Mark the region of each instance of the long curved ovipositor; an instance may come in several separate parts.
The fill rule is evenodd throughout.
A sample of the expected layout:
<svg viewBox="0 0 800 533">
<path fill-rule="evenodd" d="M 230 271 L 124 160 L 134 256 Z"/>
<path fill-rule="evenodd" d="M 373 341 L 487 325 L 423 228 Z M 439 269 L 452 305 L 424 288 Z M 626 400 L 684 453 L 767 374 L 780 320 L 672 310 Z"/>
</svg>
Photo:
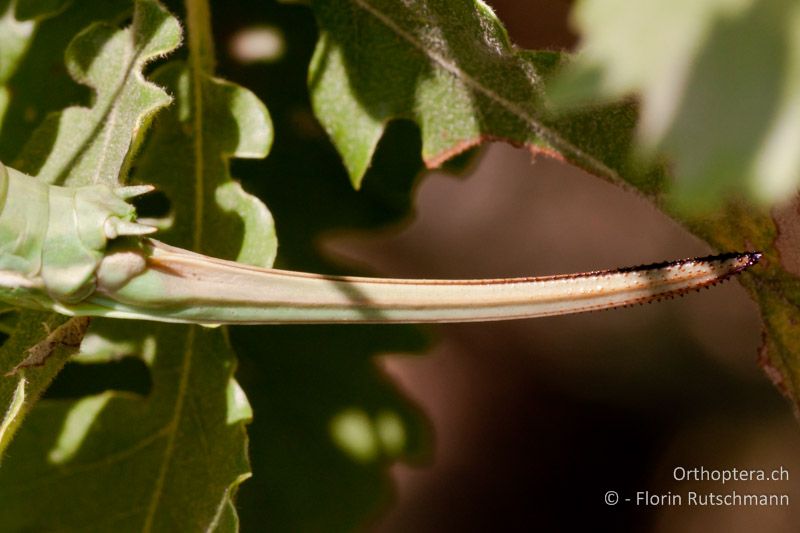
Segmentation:
<svg viewBox="0 0 800 533">
<path fill-rule="evenodd" d="M 136 223 L 134 210 L 125 200 L 150 188 L 112 188 L 102 185 L 74 188 L 54 187 L 0 165 L 0 299 L 12 304 L 48 309 L 74 316 L 98 316 L 200 324 L 362 323 L 468 322 L 540 317 L 612 308 L 654 301 L 718 283 L 757 263 L 761 255 L 756 252 L 736 253 L 630 268 L 566 275 L 524 278 L 469 280 L 413 280 L 328 276 L 254 267 L 192 253 L 143 236 L 155 230 Z M 34 216 L 19 209 L 32 190 L 48 208 L 47 213 Z"/>
<path fill-rule="evenodd" d="M 148 240 L 144 257 L 133 251 L 119 251 L 119 257 L 109 256 L 109 261 L 123 263 L 144 259 L 142 272 L 120 287 L 104 287 L 102 264 L 96 293 L 90 300 L 96 307 L 89 312 L 107 316 L 193 323 L 247 324 L 313 323 L 353 322 L 366 323 L 464 322 L 529 318 L 582 312 L 650 302 L 715 284 L 753 265 L 761 255 L 757 253 L 730 254 L 631 268 L 567 275 L 521 278 L 468 280 L 411 280 L 317 275 L 272 269 L 263 269 L 211 258 Z"/>
</svg>

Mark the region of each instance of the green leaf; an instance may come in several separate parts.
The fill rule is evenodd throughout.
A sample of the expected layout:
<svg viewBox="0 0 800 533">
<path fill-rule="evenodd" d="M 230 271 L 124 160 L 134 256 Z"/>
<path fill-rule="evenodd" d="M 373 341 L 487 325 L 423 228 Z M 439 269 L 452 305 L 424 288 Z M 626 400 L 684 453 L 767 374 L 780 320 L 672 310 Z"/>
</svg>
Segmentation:
<svg viewBox="0 0 800 533">
<path fill-rule="evenodd" d="M 309 326 L 231 328 L 231 339 L 242 364 L 238 375 L 256 414 L 248 429 L 253 477 L 242 485 L 236 500 L 244 531 L 359 531 L 392 501 L 393 489 L 388 467 L 397 462 L 418 459 L 431 443 L 430 428 L 423 415 L 381 369 L 379 355 L 422 351 L 428 340 L 419 327 L 384 325 L 319 325 Z M 357 228 L 366 230 L 400 222 L 410 212 L 412 187 L 422 166 L 418 130 L 408 122 L 396 122 L 387 129 L 361 191 L 354 191 L 335 151 L 311 114 L 306 85 L 307 68 L 317 36 L 314 20 L 303 6 L 255 0 L 231 3 L 215 11 L 215 24 L 223 28 L 270 27 L 285 38 L 285 54 L 279 61 L 244 67 L 228 54 L 219 54 L 220 68 L 239 79 L 269 103 L 277 133 L 275 146 L 266 160 L 235 162 L 235 168 L 246 188 L 264 199 L 275 217 L 281 245 L 277 260 L 279 267 L 329 273 L 355 274 L 359 272 L 331 263 L 319 245 L 328 232 Z M 353 447 L 341 431 L 348 428 L 366 437 Z"/>
<path fill-rule="evenodd" d="M 510 44 L 505 30 L 489 7 L 482 2 L 438 2 L 418 1 L 406 3 L 389 0 L 350 0 L 345 3 L 318 0 L 311 3 L 320 27 L 319 40 L 309 72 L 309 84 L 315 113 L 342 156 L 354 186 L 359 186 L 387 123 L 392 119 L 405 118 L 415 121 L 421 129 L 423 159 L 428 167 L 435 167 L 471 147 L 489 140 L 501 140 L 542 150 L 554 150 L 585 158 L 546 122 L 542 97 L 542 74 L 551 68 L 559 56 L 549 53 L 518 53 Z"/>
<path fill-rule="evenodd" d="M 0 85 L 5 85 L 16 71 L 34 37 L 38 24 L 45 19 L 53 17 L 66 9 L 72 0 L 0 0 Z"/>
<path fill-rule="evenodd" d="M 129 354 L 139 356 L 151 371 L 153 387 L 146 398 L 111 392 L 72 401 L 50 401 L 32 416 L 12 453 L 20 459 L 2 473 L 24 487 L 11 490 L 6 517 L 0 509 L 0 520 L 15 527 L 95 527 L 128 530 L 235 530 L 238 520 L 231 501 L 239 483 L 249 476 L 244 425 L 251 417 L 250 405 L 233 377 L 236 362 L 224 328 L 159 325 L 135 328 L 125 321 L 99 321 L 84 345 L 84 360 L 98 362 Z M 258 265 L 270 266 L 276 250 L 272 218 L 264 206 L 233 182 L 228 171 L 229 157 L 264 157 L 272 140 L 271 122 L 264 106 L 252 93 L 180 62 L 163 65 L 152 75 L 155 82 L 175 95 L 174 105 L 158 119 L 136 165 L 136 175 L 158 187 L 171 201 L 173 226 L 160 235 L 165 241 L 211 255 L 243 259 Z M 30 499 L 28 491 L 45 487 L 46 498 Z M 120 472 L 127 472 L 125 486 L 120 486 Z M 43 484 L 18 481 L 42 478 Z"/>
<path fill-rule="evenodd" d="M 54 173 L 60 174 L 72 184 L 83 184 L 104 179 L 116 184 L 118 175 L 107 173 L 120 168 L 137 133 L 135 126 L 158 107 L 166 104 L 170 100 L 164 92 L 141 80 L 141 68 L 156 52 L 163 53 L 175 47 L 180 40 L 180 30 L 175 21 L 169 22 L 167 13 L 154 1 L 140 1 L 133 23 L 134 30 L 121 30 L 98 24 L 92 26 L 76 38 L 68 49 L 67 58 L 73 62 L 72 74 L 81 80 L 103 88 L 93 108 L 72 108 L 51 117 L 36 132 L 28 147 L 30 153 L 38 153 L 35 165 L 44 164 L 44 176 L 39 176 L 50 181 L 62 181 Z M 13 417 L 2 424 L 7 429 L 0 443 L 0 451 L 9 443 L 14 431 L 74 349 L 57 349 L 52 363 L 48 363 L 41 369 L 30 369 L 3 380 L 0 408 Z M 50 336 L 40 324 L 60 324 L 64 320 L 39 314 L 24 313 L 18 322 L 21 326 L 12 334 L 5 357 L 9 363 L 5 370 L 10 370 L 23 361 L 27 351 L 42 344 L 50 343 Z M 141 57 L 126 64 L 113 59 L 122 52 L 125 57 Z M 139 86 L 147 86 L 144 97 L 137 99 L 134 93 Z M 78 63 L 93 67 L 85 73 L 78 67 Z M 98 133 L 82 138 L 76 131 Z M 25 403 L 16 403 L 23 392 Z M 60 8 L 46 3 L 38 7 Z M 131 131 L 122 132 L 126 121 Z M 31 15 L 41 13 L 29 6 Z M 37 317 L 33 324 L 27 320 Z M 34 376 L 28 380 L 26 373 Z"/>
<path fill-rule="evenodd" d="M 42 10 L 35 8 L 31 10 L 23 9 L 28 12 L 20 14 L 20 7 L 15 0 L 0 0 L 0 124 L 3 124 L 10 97 L 9 91 L 6 86 L 9 80 L 16 71 L 33 37 L 37 23 L 33 19 L 37 16 L 44 16 L 52 13 L 44 6 L 40 6 Z"/>
<path fill-rule="evenodd" d="M 68 7 L 74 0 L 16 0 L 15 17 L 21 21 L 25 21 L 33 19 L 42 19 L 54 16 L 68 8 Z"/>
<path fill-rule="evenodd" d="M 17 69 L 19 62 L 24 55 L 34 36 L 39 21 L 54 16 L 65 9 L 71 0 L 0 0 L 0 85 L 4 85 Z"/>
<path fill-rule="evenodd" d="M 189 67 L 181 63 L 172 63 L 160 69 L 154 77 L 155 81 L 169 89 L 176 98 L 175 104 L 163 118 L 138 163 L 136 175 L 144 182 L 154 184 L 171 202 L 171 225 L 168 231 L 158 236 L 165 241 L 216 257 L 230 258 L 258 266 L 271 267 L 277 251 L 277 241 L 272 216 L 261 201 L 245 192 L 230 176 L 228 164 L 229 157 L 250 158 L 265 158 L 272 142 L 272 126 L 267 110 L 257 97 L 244 88 L 204 74 L 194 75 Z M 196 103 L 191 92 L 196 83 L 200 85 L 202 96 Z M 187 135 L 186 130 L 191 128 L 200 133 Z"/>
<path fill-rule="evenodd" d="M 0 4 L 0 84 L 4 85 L 16 68 L 19 61 L 30 41 L 34 27 L 34 21 L 18 21 L 15 15 L 15 1 L 3 0 Z"/>
<path fill-rule="evenodd" d="M 137 0 L 133 23 L 124 31 L 105 23 L 94 23 L 83 31 L 70 43 L 65 55 L 69 73 L 75 80 L 95 90 L 95 97 L 90 108 L 75 106 L 49 116 L 35 132 L 15 164 L 18 169 L 51 183 L 73 185 L 104 182 L 115 185 L 123 179 L 126 159 L 135 148 L 151 116 L 171 101 L 163 90 L 143 79 L 142 70 L 147 63 L 173 50 L 180 42 L 181 34 L 179 24 L 154 0 Z"/>
<path fill-rule="evenodd" d="M 64 51 L 75 36 L 92 22 L 105 21 L 116 24 L 125 17 L 130 15 L 132 4 L 131 0 L 106 0 L 92 3 L 68 1 L 58 2 L 47 0 L 26 0 L 22 1 L 0 1 L 0 13 L 9 8 L 14 11 L 5 11 L 4 24 L 21 25 L 32 29 L 21 36 L 24 42 L 4 43 L 0 47 L 0 63 L 6 65 L 0 78 L 0 95 L 4 94 L 7 101 L 6 114 L 0 117 L 0 160 L 7 164 L 13 163 L 25 142 L 49 113 L 79 102 L 89 102 L 91 94 L 86 87 L 75 83 L 67 73 L 64 58 Z M 16 33 L 7 27 L 0 31 L 0 38 L 13 38 Z M 4 114 L 0 101 L 0 115 Z"/>
<path fill-rule="evenodd" d="M 676 181 L 676 202 L 685 208 L 701 209 L 722 201 L 724 194 L 737 191 L 763 203 L 786 199 L 794 194 L 800 181 L 800 38 L 800 4 L 790 0 L 715 0 L 706 2 L 654 0 L 639 2 L 585 0 L 576 4 L 572 19 L 583 38 L 580 54 L 553 86 L 553 95 L 564 106 L 639 94 L 643 112 L 637 133 L 640 144 L 649 152 L 660 151 L 671 157 Z"/>
<path fill-rule="evenodd" d="M 223 330 L 159 325 L 144 332 L 125 323 L 98 322 L 88 345 L 97 360 L 110 357 L 109 341 L 120 351 L 141 356 L 152 372 L 153 389 L 147 398 L 108 392 L 74 401 L 45 401 L 25 425 L 8 462 L 0 473 L 4 503 L 0 511 L 0 521 L 9 528 L 88 527 L 141 530 L 234 528 L 237 520 L 230 501 L 238 483 L 248 475 L 243 423 L 250 417 L 249 405 L 232 375 L 236 363 Z M 155 131 L 138 167 L 148 181 L 161 185 L 167 194 L 174 193 L 175 218 L 181 231 L 167 232 L 164 238 L 190 248 L 199 234 L 207 238 L 201 249 L 221 256 L 244 242 L 252 243 L 239 256 L 266 266 L 276 252 L 271 218 L 265 207 L 234 185 L 227 173 L 228 156 L 260 157 L 266 154 L 272 135 L 267 110 L 246 90 L 203 76 L 174 63 L 156 74 L 177 96 L 177 102 Z M 43 126 L 43 130 L 75 120 L 78 132 L 93 131 L 92 135 L 77 139 L 77 157 L 56 140 L 54 150 L 62 163 L 92 165 L 94 174 L 104 179 L 121 166 L 150 114 L 167 101 L 165 93 L 142 79 L 137 71 L 149 59 L 177 44 L 177 23 L 152 1 L 139 1 L 131 31 L 113 32 L 98 24 L 83 32 L 71 47 L 72 72 L 101 89 L 93 108 L 69 110 Z M 68 173 L 70 184 L 87 175 L 77 169 Z M 41 497 L 29 498 L 29 491 L 45 488 Z M 97 145 L 112 142 L 100 158 Z M 28 146 L 42 146 L 41 135 Z M 132 69 L 132 75 L 119 75 L 124 69 Z M 237 209 L 244 213 L 243 223 L 238 220 Z M 114 58 L 132 58 L 126 63 Z"/>
<path fill-rule="evenodd" d="M 231 486 L 247 476 L 242 423 L 251 415 L 246 401 L 230 375 L 233 369 L 224 336 L 215 330 L 148 325 L 146 334 L 124 331 L 116 344 L 146 359 L 153 376 L 153 389 L 147 397 L 110 391 L 76 400 L 47 400 L 39 402 L 10 448 L 0 474 L 0 489 L 3 494 L 0 519 L 7 530 L 50 530 L 54 529 L 122 531 L 206 530 L 223 521 L 232 521 Z M 195 348 L 217 357 L 195 358 Z"/>
<path fill-rule="evenodd" d="M 18 317 L 17 326 L 12 336 L 0 349 L 0 371 L 3 375 L 0 379 L 0 409 L 3 413 L 0 419 L 0 464 L 2 461 L 2 455 L 25 417 L 43 392 L 66 362 L 77 350 L 88 325 L 88 319 L 74 319 L 46 313 L 25 311 Z M 24 369 L 18 369 L 18 365 L 27 357 L 46 358 L 43 364 Z"/>
</svg>

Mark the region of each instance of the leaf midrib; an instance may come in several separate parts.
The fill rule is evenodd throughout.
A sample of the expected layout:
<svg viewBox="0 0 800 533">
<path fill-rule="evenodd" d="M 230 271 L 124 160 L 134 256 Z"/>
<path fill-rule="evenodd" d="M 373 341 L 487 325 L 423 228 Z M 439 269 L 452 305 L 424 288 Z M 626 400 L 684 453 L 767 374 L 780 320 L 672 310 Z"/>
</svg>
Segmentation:
<svg viewBox="0 0 800 533">
<path fill-rule="evenodd" d="M 555 149 L 563 153 L 570 153 L 592 167 L 593 171 L 615 181 L 622 183 L 622 179 L 618 173 L 593 156 L 587 153 L 546 126 L 535 116 L 517 104 L 505 98 L 467 73 L 454 63 L 429 48 L 414 35 L 404 29 L 400 25 L 378 9 L 367 0 L 351 0 L 356 6 L 376 19 L 398 36 L 420 51 L 434 63 L 460 80 L 466 85 L 493 101 L 510 113 L 514 115 L 527 124 L 533 133 L 543 139 Z"/>
</svg>

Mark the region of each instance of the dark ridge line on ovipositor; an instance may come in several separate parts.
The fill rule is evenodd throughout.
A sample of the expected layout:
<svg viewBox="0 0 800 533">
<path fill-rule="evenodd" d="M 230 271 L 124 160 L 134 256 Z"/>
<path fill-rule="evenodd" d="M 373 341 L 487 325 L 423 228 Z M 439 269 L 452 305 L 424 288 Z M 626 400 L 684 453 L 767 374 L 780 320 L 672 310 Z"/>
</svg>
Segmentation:
<svg viewBox="0 0 800 533">
<path fill-rule="evenodd" d="M 640 297 L 629 302 L 607 307 L 600 305 L 593 308 L 585 308 L 583 312 L 597 312 L 612 311 L 616 309 L 631 308 L 638 305 L 641 306 L 660 302 L 666 300 L 672 300 L 678 297 L 682 298 L 688 294 L 695 292 L 699 293 L 703 289 L 709 289 L 715 286 L 720 285 L 732 279 L 736 274 L 755 263 L 749 263 L 748 265 L 739 270 L 730 272 L 723 276 L 692 287 L 684 287 L 656 295 Z"/>
<path fill-rule="evenodd" d="M 731 275 L 736 274 L 758 263 L 762 257 L 762 253 L 757 251 L 749 251 L 745 252 L 730 252 L 693 258 L 669 261 L 665 261 L 637 266 L 625 267 L 604 271 L 595 272 L 594 274 L 613 273 L 643 272 L 699 263 L 707 263 L 722 262 L 734 259 L 746 258 L 748 260 L 744 264 L 732 270 Z"/>
<path fill-rule="evenodd" d="M 617 274 L 638 273 L 704 263 L 721 263 L 728 260 L 746 258 L 746 262 L 721 275 L 716 279 L 724 279 L 737 274 L 758 263 L 763 253 L 751 252 L 729 252 L 721 254 L 704 256 L 700 257 L 660 262 L 628 267 L 573 273 L 526 277 L 465 280 L 398 280 L 401 281 L 416 282 L 420 281 L 435 284 L 492 285 L 539 282 L 609 276 Z"/>
</svg>

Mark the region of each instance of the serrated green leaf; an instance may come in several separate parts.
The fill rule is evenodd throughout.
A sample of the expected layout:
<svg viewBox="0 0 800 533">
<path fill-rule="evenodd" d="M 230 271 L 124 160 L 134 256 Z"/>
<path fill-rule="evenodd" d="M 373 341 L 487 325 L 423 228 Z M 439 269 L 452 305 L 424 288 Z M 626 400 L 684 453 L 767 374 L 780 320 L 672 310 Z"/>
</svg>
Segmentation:
<svg viewBox="0 0 800 533">
<path fill-rule="evenodd" d="M 236 502 L 244 531 L 357 531 L 392 502 L 393 490 L 388 468 L 397 462 L 419 459 L 431 441 L 429 424 L 405 393 L 376 367 L 381 353 L 422 352 L 428 340 L 418 327 L 406 326 L 322 326 L 232 327 L 231 337 L 241 361 L 240 379 L 256 415 L 248 429 L 253 477 L 243 484 Z M 227 5 L 215 12 L 215 23 L 233 29 L 243 24 L 279 26 L 286 41 L 286 54 L 280 61 L 242 69 L 230 56 L 220 55 L 221 68 L 238 76 L 269 103 L 278 133 L 275 146 L 267 160 L 242 162 L 236 167 L 247 188 L 265 199 L 277 222 L 281 245 L 278 261 L 279 267 L 318 272 L 356 274 L 355 270 L 332 264 L 318 245 L 328 232 L 357 228 L 366 230 L 400 222 L 411 210 L 411 189 L 422 166 L 418 129 L 407 121 L 392 123 L 380 144 L 361 191 L 354 191 L 335 151 L 312 117 L 305 82 L 308 62 L 317 36 L 313 21 L 304 7 L 255 0 Z M 342 429 L 354 428 L 353 434 L 366 436 L 364 440 L 341 439 Z"/>
<path fill-rule="evenodd" d="M 25 495 L 34 483 L 13 492 L 13 516 L 0 518 L 6 523 L 40 527 L 69 524 L 76 528 L 96 527 L 129 530 L 235 530 L 238 521 L 231 501 L 239 483 L 249 476 L 244 425 L 252 415 L 248 402 L 232 376 L 236 362 L 224 329 L 161 325 L 142 330 L 124 322 L 98 321 L 84 348 L 93 352 L 83 357 L 100 361 L 123 353 L 138 354 L 151 369 L 153 388 L 147 399 L 112 393 L 71 401 L 48 402 L 24 427 L 37 437 L 33 444 L 20 437 L 20 468 L 35 468 L 37 477 L 51 480 L 56 487 L 47 489 L 47 501 L 31 502 Z M 264 206 L 232 181 L 227 169 L 229 157 L 263 157 L 269 149 L 273 133 L 266 109 L 250 92 L 175 61 L 160 68 L 152 75 L 156 84 L 166 87 L 175 97 L 175 104 L 159 118 L 148 142 L 137 161 L 137 178 L 156 185 L 172 202 L 174 226 L 159 236 L 168 242 L 218 256 L 245 259 L 254 264 L 269 266 L 275 254 L 275 239 L 271 216 Z M 32 511 L 40 506 L 58 509 L 52 517 Z M 125 487 L 119 487 L 119 471 L 130 472 Z M 80 494 L 75 485 L 79 481 L 91 487 Z M 42 450 L 41 442 L 55 442 L 56 446 Z M 118 522 L 108 522 L 110 516 L 125 516 Z M 9 476 L 28 474 L 11 469 Z M 76 427 L 65 433 L 71 423 Z"/>
<path fill-rule="evenodd" d="M 72 401 L 41 401 L 13 443 L 0 474 L 4 505 L 0 506 L 0 520 L 8 530 L 60 528 L 103 531 L 182 530 L 204 530 L 229 512 L 230 487 L 247 475 L 242 423 L 249 410 L 236 403 L 229 404 L 232 364 L 224 355 L 229 349 L 223 337 L 215 330 L 184 328 L 180 330 L 159 325 L 138 334 L 130 329 L 120 334 L 135 337 L 135 352 L 147 360 L 155 382 L 149 397 L 109 392 Z M 198 346 L 217 356 L 199 360 L 193 357 Z"/>
<path fill-rule="evenodd" d="M 7 164 L 14 162 L 22 147 L 36 128 L 49 113 L 77 103 L 90 101 L 89 89 L 74 82 L 67 74 L 64 58 L 64 51 L 75 36 L 93 22 L 106 21 L 114 25 L 131 12 L 132 0 L 106 0 L 89 4 L 85 2 L 65 2 L 55 8 L 65 8 L 56 12 L 42 12 L 49 0 L 41 1 L 16 2 L 16 16 L 32 15 L 25 23 L 34 29 L 25 39 L 24 53 L 18 55 L 11 69 L 6 70 L 0 84 L 0 93 L 5 92 L 7 100 L 7 111 L 0 124 L 0 159 Z M 14 49 L 3 46 L 0 50 L 0 57 Z M 0 35 L 11 37 L 14 33 L 3 31 Z M 0 2 L 0 5 L 14 5 L 15 2 Z"/>
<path fill-rule="evenodd" d="M 239 184 L 233 181 L 228 170 L 228 158 L 260 158 L 266 155 L 272 143 L 272 126 L 266 108 L 251 92 L 241 87 L 203 74 L 195 80 L 187 66 L 180 63 L 172 63 L 158 70 L 153 79 L 171 90 L 177 100 L 148 145 L 150 152 L 144 153 L 137 166 L 137 175 L 142 182 L 153 184 L 171 200 L 173 224 L 169 231 L 158 236 L 166 241 L 216 257 L 233 258 L 250 264 L 270 267 L 278 250 L 272 217 L 262 202 L 244 191 Z M 202 84 L 202 98 L 198 112 L 190 91 L 196 82 Z M 184 132 L 191 127 L 202 131 L 193 138 Z M 170 163 L 164 166 L 157 156 L 162 157 Z M 195 115 L 202 111 L 202 120 L 197 121 Z M 159 152 L 152 152 L 158 144 Z"/>
<path fill-rule="evenodd" d="M 320 37 L 309 72 L 309 84 L 315 113 L 342 156 L 354 185 L 359 186 L 386 125 L 391 119 L 402 118 L 413 120 L 421 129 L 423 158 L 427 166 L 434 167 L 469 148 L 489 140 L 499 140 L 587 158 L 547 123 L 543 100 L 542 73 L 552 68 L 559 56 L 549 53 L 519 54 L 510 44 L 504 28 L 489 7 L 481 1 L 464 2 L 371 0 L 349 0 L 345 3 L 320 0 L 311 3 L 320 27 Z"/>
<path fill-rule="evenodd" d="M 576 4 L 572 19 L 582 36 L 581 53 L 554 86 L 552 95 L 566 105 L 637 94 L 641 97 L 642 115 L 638 130 L 639 143 L 649 152 L 659 150 L 672 158 L 677 192 L 674 200 L 685 208 L 702 209 L 721 201 L 725 193 L 740 192 L 758 201 L 771 203 L 792 196 L 800 183 L 800 49 L 800 4 L 791 0 L 717 0 L 704 2 L 655 0 L 635 2 L 585 0 Z"/>
<path fill-rule="evenodd" d="M 176 105 L 161 120 L 136 169 L 142 179 L 158 186 L 172 201 L 175 226 L 162 236 L 167 242 L 196 249 L 213 256 L 234 258 L 261 266 L 271 266 L 276 252 L 276 240 L 271 215 L 260 201 L 244 192 L 230 177 L 227 164 L 230 157 L 264 157 L 272 142 L 272 127 L 266 108 L 252 93 L 238 86 L 210 77 L 206 73 L 177 62 L 164 67 L 154 74 L 154 79 L 175 93 Z M 179 353 L 158 355 L 169 360 L 182 361 L 183 372 L 177 377 L 193 380 L 184 393 L 189 398 L 211 394 L 217 397 L 198 412 L 174 413 L 184 427 L 175 436 L 174 455 L 163 457 L 163 468 L 171 472 L 161 501 L 151 500 L 152 517 L 149 523 L 157 530 L 195 523 L 207 529 L 231 530 L 237 522 L 232 500 L 239 483 L 249 476 L 244 425 L 252 417 L 249 403 L 232 376 L 236 357 L 228 344 L 226 330 L 171 325 L 161 336 L 202 335 L 204 340 Z M 203 437 L 214 449 L 203 456 L 205 479 L 195 471 L 184 471 L 185 461 L 199 461 L 195 443 Z M 200 418 L 203 427 L 216 427 L 216 434 L 203 435 L 191 430 Z M 182 495 L 187 484 L 194 489 L 193 505 L 186 505 Z M 181 158 L 169 157 L 175 153 L 187 155 Z M 218 418 L 224 415 L 226 424 L 222 425 Z"/>
<path fill-rule="evenodd" d="M 97 350 L 94 361 L 103 361 L 108 340 L 116 340 L 115 349 L 142 356 L 152 371 L 153 391 L 147 399 L 109 392 L 75 401 L 45 402 L 28 423 L 9 464 L 0 473 L 3 497 L 0 522 L 10 528 L 81 528 L 134 530 L 235 529 L 238 521 L 231 501 L 237 486 L 248 474 L 244 423 L 252 416 L 248 402 L 232 377 L 235 362 L 223 330 L 161 327 L 146 337 L 123 324 L 98 321 L 86 349 Z M 231 181 L 226 169 L 228 157 L 263 157 L 269 149 L 272 133 L 266 109 L 250 92 L 199 73 L 189 81 L 189 71 L 176 64 L 159 74 L 179 98 L 169 117 L 161 123 L 139 166 L 148 182 L 164 183 L 163 191 L 174 194 L 175 218 L 186 232 L 164 233 L 164 239 L 221 256 L 231 256 L 266 266 L 272 263 L 276 248 L 271 216 L 264 206 Z M 102 25 L 95 25 L 79 35 L 68 51 L 72 74 L 99 89 L 93 107 L 68 110 L 44 123 L 20 160 L 53 143 L 53 156 L 63 163 L 68 184 L 87 183 L 85 172 L 73 169 L 83 161 L 95 162 L 94 175 L 106 176 L 121 167 L 141 135 L 140 126 L 165 99 L 165 93 L 140 79 L 139 68 L 150 58 L 168 50 L 159 32 L 176 27 L 175 21 L 145 10 L 158 4 L 149 1 L 135 12 L 131 43 Z M 32 472 L 47 487 L 43 498 L 28 498 Z M 18 412 L 22 389 L 18 386 L 12 393 L 9 415 Z M 97 159 L 95 148 L 106 139 L 114 144 Z M 66 148 L 50 135 L 70 136 Z M 120 68 L 132 71 L 132 78 L 119 79 Z M 90 136 L 80 139 L 90 125 L 95 127 Z M 197 241 L 200 234 L 208 239 L 199 247 Z M 183 187 L 171 187 L 179 179 L 184 178 Z M 176 160 L 175 153 L 185 153 L 187 157 Z M 94 113 L 105 105 L 106 113 Z"/>
<path fill-rule="evenodd" d="M 132 25 L 137 31 L 115 29 L 98 25 L 92 26 L 74 40 L 67 54 L 72 60 L 94 65 L 92 73 L 80 79 L 100 86 L 97 72 L 105 72 L 109 78 L 93 108 L 74 108 L 54 116 L 37 130 L 32 141 L 28 145 L 32 152 L 41 151 L 35 166 L 43 164 L 51 170 L 61 168 L 62 177 L 74 184 L 83 184 L 104 179 L 116 184 L 117 177 L 107 175 L 108 168 L 121 167 L 125 157 L 122 147 L 128 149 L 137 135 L 133 123 L 140 123 L 143 117 L 157 108 L 152 102 L 125 97 L 137 87 L 135 82 L 121 81 L 117 78 L 134 78 L 142 76 L 140 70 L 156 49 L 165 52 L 172 49 L 179 40 L 179 29 L 173 18 L 172 29 L 164 21 L 168 15 L 157 3 L 141 0 Z M 71 353 L 76 350 L 52 350 L 56 355 L 52 363 L 47 363 L 44 368 L 21 371 L 3 381 L 0 407 L 8 413 L 14 413 L 13 424 L 9 425 L 2 443 L 5 448 L 19 424 Z M 7 372 L 23 361 L 28 350 L 51 341 L 46 329 L 23 321 L 7 345 L 16 350 L 5 355 L 13 364 L 8 365 Z M 26 372 L 36 376 L 26 387 L 24 409 L 11 409 L 23 390 L 11 384 L 24 381 Z M 129 51 L 125 56 L 140 55 L 145 59 L 115 64 L 114 54 Z M 22 318 L 39 317 L 36 323 L 62 323 L 62 319 L 25 313 Z M 116 151 L 107 140 L 107 135 L 116 135 L 121 138 L 120 147 Z M 159 107 L 169 102 L 166 94 L 153 86 L 148 86 L 152 93 L 158 92 L 162 99 Z M 115 43 L 116 47 L 93 46 L 100 32 L 104 43 Z M 71 128 L 79 128 L 81 132 L 91 131 L 100 132 L 100 136 L 81 136 Z M 123 135 L 119 125 L 125 122 L 124 115 L 133 131 Z M 69 164 L 81 159 L 80 169 L 72 169 Z M 49 181 L 57 181 L 53 174 L 40 177 Z M 139 38 L 147 33 L 157 37 Z M 73 76 L 80 73 L 77 68 L 73 68 Z M 98 111 L 99 106 L 110 112 Z M 178 31 L 177 35 L 171 35 L 171 30 Z M 120 75 L 120 68 L 128 69 Z M 43 16 L 41 10 L 33 10 Z"/>
<path fill-rule="evenodd" d="M 237 520 L 230 500 L 238 483 L 248 475 L 243 424 L 250 416 L 248 403 L 231 377 L 235 363 L 222 330 L 161 326 L 145 337 L 135 334 L 132 346 L 152 369 L 154 388 L 148 399 L 108 393 L 75 401 L 47 402 L 36 411 L 0 476 L 4 498 L 1 522 L 12 529 L 66 527 L 134 530 L 199 528 L 232 530 Z M 140 165 L 152 183 L 188 177 L 177 199 L 198 197 L 193 209 L 176 209 L 178 218 L 190 237 L 183 245 L 191 246 L 197 235 L 226 235 L 207 242 L 224 244 L 225 252 L 236 246 L 229 236 L 232 216 L 210 208 L 202 218 L 194 216 L 221 187 L 220 200 L 229 211 L 246 206 L 248 213 L 245 231 L 261 232 L 267 242 L 245 252 L 255 263 L 269 264 L 276 250 L 269 212 L 231 184 L 226 168 L 228 156 L 264 156 L 272 135 L 266 110 L 252 95 L 234 86 L 202 78 L 201 100 L 192 99 L 192 83 L 177 87 L 179 78 L 188 81 L 181 67 L 162 70 L 163 80 L 181 97 L 169 116 L 160 126 Z M 120 167 L 136 139 L 144 118 L 165 103 L 165 93 L 139 78 L 138 69 L 147 60 L 177 44 L 177 24 L 154 3 L 139 1 L 136 13 L 129 41 L 97 24 L 80 35 L 71 48 L 72 72 L 101 89 L 93 109 L 69 110 L 60 117 L 62 125 L 74 120 L 80 133 L 94 120 L 102 119 L 92 136 L 79 138 L 80 158 L 54 143 L 61 162 L 72 160 L 67 166 L 68 182 L 87 182 L 83 172 L 72 170 L 72 165 L 94 160 L 95 148 L 112 134 L 122 136 L 92 168 L 101 177 Z M 28 499 L 25 492 L 40 482 L 48 486 L 56 481 L 43 498 Z M 104 328 L 100 322 L 98 331 L 126 338 L 133 331 L 118 324 Z M 197 115 L 202 114 L 206 128 L 187 135 L 197 125 Z M 181 143 L 186 158 L 174 159 L 175 143 Z M 133 69 L 132 77 L 117 77 L 119 67 Z M 130 474 L 124 487 L 120 486 L 120 470 Z M 100 102 L 109 112 L 94 114 Z M 128 57 L 139 56 L 125 63 L 113 58 Z M 193 195 L 195 187 L 209 195 Z M 170 77 L 168 73 L 183 72 L 183 76 Z M 109 88 L 111 101 L 102 97 Z"/>
<path fill-rule="evenodd" d="M 66 51 L 65 57 L 70 75 L 77 81 L 94 89 L 95 97 L 90 108 L 74 106 L 49 116 L 36 131 L 15 163 L 16 167 L 49 183 L 75 185 L 105 182 L 116 186 L 123 178 L 125 161 L 141 137 L 141 130 L 155 112 L 170 102 L 169 95 L 143 78 L 142 69 L 151 61 L 173 50 L 181 41 L 180 25 L 154 0 L 137 0 L 132 26 L 122 30 L 105 23 L 94 23 L 73 39 Z"/>
</svg>

